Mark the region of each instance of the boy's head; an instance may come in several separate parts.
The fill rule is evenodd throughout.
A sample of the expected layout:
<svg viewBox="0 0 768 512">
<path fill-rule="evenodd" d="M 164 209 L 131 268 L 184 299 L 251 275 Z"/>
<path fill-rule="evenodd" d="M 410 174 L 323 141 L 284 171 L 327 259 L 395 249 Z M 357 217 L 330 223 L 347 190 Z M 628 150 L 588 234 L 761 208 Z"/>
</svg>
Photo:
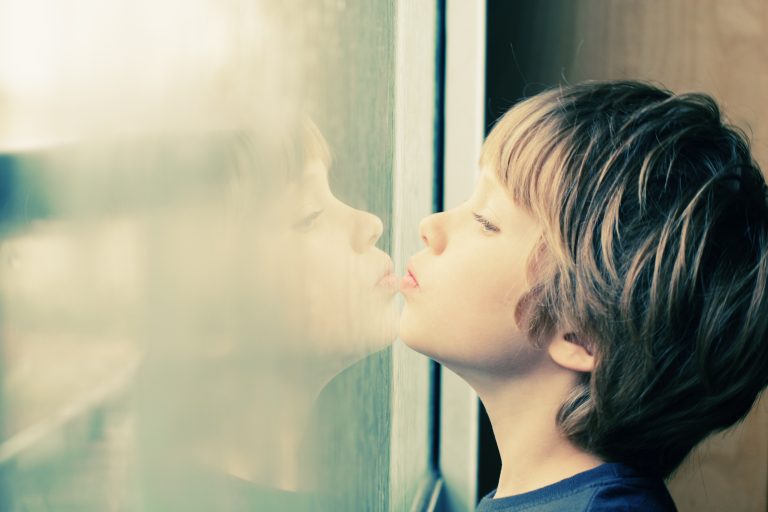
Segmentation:
<svg viewBox="0 0 768 512">
<path fill-rule="evenodd" d="M 638 81 L 588 82 L 547 91 L 518 104 L 496 123 L 483 148 L 480 166 L 520 209 L 538 226 L 513 253 L 512 265 L 519 265 L 519 250 L 527 251 L 525 289 L 516 290 L 507 311 L 532 346 L 544 347 L 562 336 L 594 358 L 590 371 L 576 372 L 575 386 L 556 419 L 563 433 L 577 446 L 606 460 L 630 463 L 667 477 L 698 442 L 712 432 L 731 426 L 745 415 L 768 382 L 768 292 L 768 210 L 765 181 L 751 155 L 743 132 L 724 123 L 716 103 L 707 94 L 675 94 Z M 404 314 L 402 337 L 418 349 L 462 366 L 444 347 L 425 347 L 423 331 L 407 314 L 427 316 L 419 294 L 410 295 Z M 421 234 L 430 250 L 434 240 L 460 236 L 453 210 L 424 221 Z M 474 215 L 489 204 L 477 194 L 462 207 Z M 488 316 L 484 322 L 508 323 L 507 317 Z M 495 342 L 497 359 L 505 340 Z M 504 260 L 486 263 L 503 269 Z M 506 350 L 523 353 L 517 345 Z M 513 368 L 501 363 L 501 371 Z"/>
</svg>

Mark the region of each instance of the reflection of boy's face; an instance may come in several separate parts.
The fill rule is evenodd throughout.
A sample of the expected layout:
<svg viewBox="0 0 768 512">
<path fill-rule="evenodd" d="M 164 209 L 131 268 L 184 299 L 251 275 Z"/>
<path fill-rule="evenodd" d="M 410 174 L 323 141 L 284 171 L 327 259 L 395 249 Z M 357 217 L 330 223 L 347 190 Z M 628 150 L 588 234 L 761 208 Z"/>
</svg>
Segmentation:
<svg viewBox="0 0 768 512">
<path fill-rule="evenodd" d="M 275 259 L 269 267 L 277 270 L 279 279 L 281 300 L 286 300 L 290 314 L 287 336 L 307 345 L 311 353 L 355 357 L 383 347 L 396 337 L 398 316 L 396 300 L 397 282 L 392 272 L 392 262 L 389 256 L 375 246 L 382 233 L 382 221 L 373 214 L 352 208 L 335 197 L 329 187 L 327 164 L 320 159 L 312 157 L 307 163 L 302 176 L 290 185 L 278 205 L 270 252 Z"/>
<path fill-rule="evenodd" d="M 474 193 L 466 202 L 448 211 L 431 215 L 423 220 L 420 226 L 420 234 L 427 247 L 410 259 L 409 268 L 415 278 L 415 282 L 406 277 L 401 286 L 406 302 L 400 324 L 400 336 L 411 347 L 462 373 L 474 371 L 483 374 L 524 369 L 544 353 L 532 349 L 529 341 L 516 325 L 514 311 L 519 299 L 529 288 L 526 278 L 527 259 L 541 234 L 540 225 L 521 208 L 515 205 L 493 172 L 487 170 L 482 172 Z"/>
</svg>

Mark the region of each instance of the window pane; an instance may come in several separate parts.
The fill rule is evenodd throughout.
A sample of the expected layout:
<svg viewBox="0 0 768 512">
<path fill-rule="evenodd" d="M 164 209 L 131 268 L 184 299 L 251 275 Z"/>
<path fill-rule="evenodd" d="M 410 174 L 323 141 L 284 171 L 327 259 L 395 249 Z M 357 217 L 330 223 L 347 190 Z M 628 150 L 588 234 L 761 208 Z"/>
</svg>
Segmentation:
<svg viewBox="0 0 768 512">
<path fill-rule="evenodd" d="M 434 30 L 432 9 L 412 12 L 426 23 L 417 39 L 399 40 L 395 3 L 298 0 L 271 2 L 195 0 L 148 1 L 4 0 L 0 5 L 0 167 L 2 244 L 0 248 L 0 510 L 113 511 L 136 510 L 398 510 L 411 503 L 428 470 L 429 367 L 426 360 L 395 344 L 400 303 L 392 270 L 418 245 L 416 222 L 431 206 Z"/>
</svg>

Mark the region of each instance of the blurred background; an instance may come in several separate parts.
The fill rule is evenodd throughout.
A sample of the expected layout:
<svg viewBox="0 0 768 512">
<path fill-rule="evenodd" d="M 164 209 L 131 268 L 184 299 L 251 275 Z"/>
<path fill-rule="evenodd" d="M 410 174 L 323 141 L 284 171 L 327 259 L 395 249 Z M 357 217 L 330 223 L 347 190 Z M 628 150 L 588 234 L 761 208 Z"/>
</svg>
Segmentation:
<svg viewBox="0 0 768 512">
<path fill-rule="evenodd" d="M 498 480 L 498 456 L 486 417 L 474 394 L 452 374 L 405 348 L 395 336 L 400 303 L 388 270 L 402 276 L 406 258 L 421 247 L 416 228 L 421 217 L 464 200 L 473 187 L 480 142 L 494 121 L 514 103 L 549 86 L 588 79 L 635 78 L 656 81 L 676 91 L 705 91 L 718 98 L 731 120 L 752 134 L 754 152 L 765 169 L 768 161 L 768 5 L 761 0 L 513 0 L 285 0 L 0 0 L 0 511 L 339 510 L 471 510 Z M 768 507 L 768 410 L 764 399 L 741 426 L 707 441 L 668 484 L 681 511 L 765 511 Z"/>
</svg>

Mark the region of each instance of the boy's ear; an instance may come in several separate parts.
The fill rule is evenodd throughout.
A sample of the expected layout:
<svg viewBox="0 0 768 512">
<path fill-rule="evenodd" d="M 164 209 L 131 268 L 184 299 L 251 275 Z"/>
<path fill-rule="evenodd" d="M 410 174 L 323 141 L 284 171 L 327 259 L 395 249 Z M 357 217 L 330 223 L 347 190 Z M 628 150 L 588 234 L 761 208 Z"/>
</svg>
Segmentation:
<svg viewBox="0 0 768 512">
<path fill-rule="evenodd" d="M 590 344 L 578 338 L 576 334 L 572 332 L 559 332 L 548 346 L 548 352 L 552 360 L 560 366 L 578 372 L 590 372 L 594 370 L 595 364 L 595 358 Z"/>
</svg>

